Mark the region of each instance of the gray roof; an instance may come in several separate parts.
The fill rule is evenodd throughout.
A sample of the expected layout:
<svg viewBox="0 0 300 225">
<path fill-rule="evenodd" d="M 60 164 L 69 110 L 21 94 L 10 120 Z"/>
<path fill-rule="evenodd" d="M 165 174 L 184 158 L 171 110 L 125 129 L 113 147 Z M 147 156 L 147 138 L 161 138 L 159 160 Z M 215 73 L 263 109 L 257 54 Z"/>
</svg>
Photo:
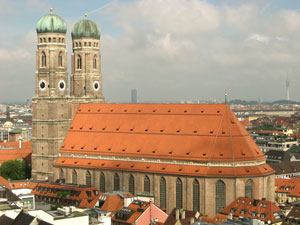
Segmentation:
<svg viewBox="0 0 300 225">
<path fill-rule="evenodd" d="M 299 173 L 300 171 L 300 161 L 289 161 L 287 162 L 276 163 L 272 163 L 268 164 L 273 168 L 271 169 L 275 170 L 275 175 L 288 174 L 295 173 Z"/>
</svg>

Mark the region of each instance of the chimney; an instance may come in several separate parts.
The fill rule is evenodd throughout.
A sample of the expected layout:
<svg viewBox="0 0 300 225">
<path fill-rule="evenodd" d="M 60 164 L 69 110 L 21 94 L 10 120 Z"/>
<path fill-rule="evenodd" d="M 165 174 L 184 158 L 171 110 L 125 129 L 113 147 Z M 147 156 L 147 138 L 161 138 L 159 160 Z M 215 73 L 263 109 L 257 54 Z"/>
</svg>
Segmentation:
<svg viewBox="0 0 300 225">
<path fill-rule="evenodd" d="M 22 136 L 20 136 L 18 137 L 19 143 L 19 149 L 23 148 L 22 147 Z"/>
<path fill-rule="evenodd" d="M 191 218 L 190 219 L 190 224 L 194 224 L 195 222 L 195 218 L 193 217 Z"/>
<path fill-rule="evenodd" d="M 185 219 L 185 210 L 182 210 L 181 217 L 181 219 Z"/>
<path fill-rule="evenodd" d="M 176 221 L 179 220 L 179 209 L 176 209 L 175 216 Z"/>
</svg>

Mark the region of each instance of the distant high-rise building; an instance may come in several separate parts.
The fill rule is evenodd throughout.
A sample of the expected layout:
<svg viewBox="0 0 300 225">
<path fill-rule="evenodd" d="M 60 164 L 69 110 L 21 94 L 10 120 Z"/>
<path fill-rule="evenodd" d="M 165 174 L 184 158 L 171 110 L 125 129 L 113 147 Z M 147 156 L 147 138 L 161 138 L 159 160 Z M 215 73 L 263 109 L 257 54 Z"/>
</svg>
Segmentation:
<svg viewBox="0 0 300 225">
<path fill-rule="evenodd" d="M 286 99 L 288 102 L 289 104 L 290 98 L 290 83 L 287 75 L 286 84 L 286 92 L 287 90 L 286 96 L 287 94 Z"/>
<path fill-rule="evenodd" d="M 132 89 L 131 92 L 131 103 L 137 103 L 137 90 L 136 89 Z"/>
<path fill-rule="evenodd" d="M 6 119 L 8 119 L 9 121 L 10 117 L 10 110 L 8 105 L 6 108 Z"/>
</svg>

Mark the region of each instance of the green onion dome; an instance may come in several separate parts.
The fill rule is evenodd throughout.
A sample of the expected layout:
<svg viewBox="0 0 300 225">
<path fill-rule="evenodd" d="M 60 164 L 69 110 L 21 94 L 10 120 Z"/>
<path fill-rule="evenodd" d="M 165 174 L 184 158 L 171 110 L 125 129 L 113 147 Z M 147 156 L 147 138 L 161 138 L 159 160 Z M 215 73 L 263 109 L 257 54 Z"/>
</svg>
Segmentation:
<svg viewBox="0 0 300 225">
<path fill-rule="evenodd" d="M 67 26 L 64 20 L 59 16 L 52 14 L 53 9 L 51 7 L 50 12 L 50 14 L 44 16 L 38 21 L 36 29 L 37 33 L 63 33 L 65 34 L 67 30 Z"/>
<path fill-rule="evenodd" d="M 90 20 L 85 19 L 76 23 L 73 28 L 71 33 L 72 37 L 72 39 L 83 38 L 93 38 L 100 39 L 101 34 L 100 29 L 96 23 Z M 86 15 L 85 16 L 86 18 Z"/>
</svg>

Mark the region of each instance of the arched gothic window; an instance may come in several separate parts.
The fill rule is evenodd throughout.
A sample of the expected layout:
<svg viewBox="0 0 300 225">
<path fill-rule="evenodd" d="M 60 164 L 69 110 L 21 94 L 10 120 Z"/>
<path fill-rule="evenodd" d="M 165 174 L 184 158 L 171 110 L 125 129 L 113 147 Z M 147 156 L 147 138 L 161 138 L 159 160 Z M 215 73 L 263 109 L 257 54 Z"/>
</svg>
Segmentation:
<svg viewBox="0 0 300 225">
<path fill-rule="evenodd" d="M 87 186 L 91 186 L 91 175 L 89 171 L 87 171 L 86 174 L 86 184 Z"/>
<path fill-rule="evenodd" d="M 129 178 L 129 191 L 130 193 L 135 194 L 135 181 L 133 175 L 131 174 Z"/>
<path fill-rule="evenodd" d="M 77 58 L 77 69 L 81 69 L 82 67 L 82 60 L 80 55 L 78 55 Z"/>
<path fill-rule="evenodd" d="M 161 177 L 160 180 L 160 208 L 166 208 L 166 181 L 164 177 Z"/>
<path fill-rule="evenodd" d="M 114 189 L 115 191 L 120 190 L 120 182 L 119 175 L 116 173 L 115 172 L 114 179 Z"/>
<path fill-rule="evenodd" d="M 267 188 L 267 200 L 270 201 L 271 197 L 271 189 L 272 188 Z M 270 187 L 270 184 L 271 180 L 270 175 L 267 179 L 267 185 Z"/>
<path fill-rule="evenodd" d="M 46 56 L 45 52 L 42 52 L 42 67 L 46 67 Z"/>
<path fill-rule="evenodd" d="M 59 175 L 59 179 L 64 179 L 65 177 L 64 178 L 64 173 L 62 169 L 61 168 Z"/>
<path fill-rule="evenodd" d="M 75 170 L 73 170 L 72 173 L 72 184 L 77 184 L 77 174 Z"/>
<path fill-rule="evenodd" d="M 200 211 L 200 207 L 199 202 L 200 199 L 199 194 L 199 182 L 195 179 L 193 183 L 193 211 L 198 212 Z"/>
<path fill-rule="evenodd" d="M 78 42 L 75 42 L 75 46 L 78 47 Z"/>
<path fill-rule="evenodd" d="M 103 172 L 101 172 L 100 177 L 100 190 L 101 192 L 105 192 L 105 176 Z"/>
<path fill-rule="evenodd" d="M 253 198 L 253 181 L 250 179 L 246 181 L 245 186 L 245 197 L 249 198 Z"/>
<path fill-rule="evenodd" d="M 180 178 L 177 178 L 176 183 L 176 208 L 182 208 L 182 182 Z"/>
<path fill-rule="evenodd" d="M 226 190 L 225 183 L 223 181 L 219 180 L 216 183 L 216 205 L 215 203 L 216 207 L 216 214 L 225 207 L 225 188 Z"/>
<path fill-rule="evenodd" d="M 96 69 L 97 69 L 97 55 L 95 55 L 93 59 L 93 68 Z"/>
<path fill-rule="evenodd" d="M 58 58 L 58 66 L 61 67 L 63 66 L 63 59 L 62 52 L 60 52 Z"/>
<path fill-rule="evenodd" d="M 150 193 L 150 180 L 148 176 L 146 175 L 144 178 L 144 192 Z"/>
</svg>

